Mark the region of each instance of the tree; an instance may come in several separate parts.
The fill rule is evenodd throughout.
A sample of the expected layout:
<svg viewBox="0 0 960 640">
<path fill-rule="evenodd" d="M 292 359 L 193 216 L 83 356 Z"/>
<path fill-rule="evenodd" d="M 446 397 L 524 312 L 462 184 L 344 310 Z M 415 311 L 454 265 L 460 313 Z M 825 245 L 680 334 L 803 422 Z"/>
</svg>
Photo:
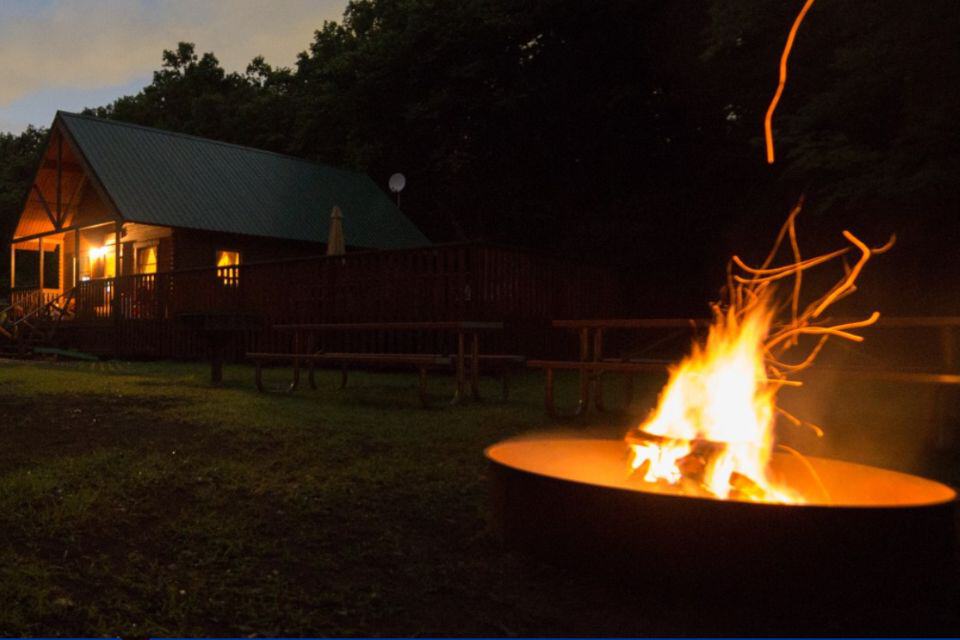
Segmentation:
<svg viewBox="0 0 960 640">
<path fill-rule="evenodd" d="M 7 256 L 9 252 L 9 240 L 13 235 L 23 203 L 47 139 L 47 130 L 30 126 L 20 134 L 0 133 L 0 235 L 0 255 Z M 9 260 L 2 260 L 0 264 L 0 292 L 9 286 Z"/>
</svg>

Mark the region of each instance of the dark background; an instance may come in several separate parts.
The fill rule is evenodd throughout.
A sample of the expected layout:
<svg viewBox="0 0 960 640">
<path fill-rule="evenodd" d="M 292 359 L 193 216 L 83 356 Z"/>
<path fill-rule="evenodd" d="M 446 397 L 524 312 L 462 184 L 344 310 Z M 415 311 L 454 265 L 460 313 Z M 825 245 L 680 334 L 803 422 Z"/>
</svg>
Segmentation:
<svg viewBox="0 0 960 640">
<path fill-rule="evenodd" d="M 841 246 L 840 230 L 848 227 L 876 245 L 896 231 L 898 247 L 871 266 L 855 304 L 899 315 L 960 314 L 954 283 L 960 275 L 957 175 L 960 102 L 960 4 L 954 0 L 899 1 L 822 0 L 814 5 L 800 29 L 790 62 L 789 80 L 774 120 L 778 162 L 766 165 L 762 135 L 762 118 L 776 85 L 780 51 L 802 0 L 627 1 L 583 2 L 568 0 L 363 0 L 350 3 L 341 22 L 322 24 L 293 69 L 275 68 L 257 58 L 244 73 L 226 73 L 214 56 L 184 42 L 165 53 L 149 87 L 92 111 L 98 115 L 263 148 L 366 171 L 385 189 L 389 174 L 403 171 L 409 183 L 401 198 L 404 211 L 436 242 L 482 239 L 541 248 L 621 268 L 635 286 L 638 314 L 647 315 L 703 314 L 723 281 L 725 262 L 733 251 L 753 260 L 764 253 L 791 205 L 804 192 L 808 202 L 801 224 L 801 243 L 809 255 Z M 31 129 L 20 135 L 0 134 L 0 224 L 4 243 L 10 237 L 46 131 Z M 0 282 L 6 279 L 7 260 L 0 260 Z"/>
</svg>

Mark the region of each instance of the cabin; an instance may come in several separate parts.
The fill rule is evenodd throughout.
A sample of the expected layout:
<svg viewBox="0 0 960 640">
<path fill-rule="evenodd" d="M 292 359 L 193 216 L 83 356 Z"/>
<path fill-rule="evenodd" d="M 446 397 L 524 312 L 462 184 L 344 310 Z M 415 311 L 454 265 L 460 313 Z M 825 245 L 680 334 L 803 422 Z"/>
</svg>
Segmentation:
<svg viewBox="0 0 960 640">
<path fill-rule="evenodd" d="M 350 249 L 396 249 L 429 246 L 429 241 L 366 175 L 268 152 L 130 124 L 62 112 L 55 117 L 49 143 L 25 203 L 11 244 L 12 289 L 38 290 L 47 301 L 85 283 L 176 270 L 212 267 L 233 267 L 241 264 L 324 253 L 332 207 L 337 206 L 343 211 L 344 234 Z"/>
<path fill-rule="evenodd" d="M 59 346 L 127 357 L 194 357 L 202 353 L 202 344 L 176 321 L 187 312 L 242 312 L 262 317 L 265 330 L 252 333 L 239 348 L 279 348 L 269 326 L 285 322 L 425 321 L 494 318 L 522 324 L 551 318 L 612 314 L 619 296 L 616 274 L 563 257 L 480 243 L 434 245 L 395 205 L 389 196 L 364 174 L 265 151 L 90 116 L 58 112 L 10 245 L 12 318 L 28 319 L 31 326 L 46 323 L 45 339 Z M 343 255 L 326 255 L 333 208 L 342 212 Z"/>
</svg>

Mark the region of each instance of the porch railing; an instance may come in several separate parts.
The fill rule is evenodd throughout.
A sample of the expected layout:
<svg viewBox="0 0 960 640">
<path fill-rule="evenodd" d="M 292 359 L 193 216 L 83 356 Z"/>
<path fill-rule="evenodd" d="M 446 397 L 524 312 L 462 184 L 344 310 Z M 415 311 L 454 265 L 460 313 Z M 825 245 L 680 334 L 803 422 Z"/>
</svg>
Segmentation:
<svg viewBox="0 0 960 640">
<path fill-rule="evenodd" d="M 53 302 L 62 295 L 60 292 L 35 288 L 21 288 L 11 290 L 9 310 L 14 311 L 17 316 L 26 316 L 31 315 Z"/>
<path fill-rule="evenodd" d="M 623 295 L 609 270 L 578 265 L 550 256 L 510 248 L 479 244 L 460 244 L 412 250 L 370 252 L 148 274 L 84 281 L 77 286 L 76 317 L 81 320 L 108 320 L 118 314 L 122 319 L 169 320 L 184 312 L 213 311 L 242 311 L 260 314 L 268 322 L 402 321 L 472 319 L 509 319 L 593 316 L 602 313 L 615 313 Z"/>
</svg>

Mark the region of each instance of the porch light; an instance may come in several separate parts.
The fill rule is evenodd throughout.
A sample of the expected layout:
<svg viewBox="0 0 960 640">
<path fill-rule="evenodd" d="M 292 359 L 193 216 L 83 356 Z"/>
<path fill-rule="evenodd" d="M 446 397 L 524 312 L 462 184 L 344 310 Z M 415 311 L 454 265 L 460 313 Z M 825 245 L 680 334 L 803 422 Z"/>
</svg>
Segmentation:
<svg viewBox="0 0 960 640">
<path fill-rule="evenodd" d="M 107 246 L 103 246 L 99 247 L 94 247 L 89 250 L 89 256 L 91 260 L 96 260 L 105 257 L 109 251 L 113 247 Z"/>
</svg>

